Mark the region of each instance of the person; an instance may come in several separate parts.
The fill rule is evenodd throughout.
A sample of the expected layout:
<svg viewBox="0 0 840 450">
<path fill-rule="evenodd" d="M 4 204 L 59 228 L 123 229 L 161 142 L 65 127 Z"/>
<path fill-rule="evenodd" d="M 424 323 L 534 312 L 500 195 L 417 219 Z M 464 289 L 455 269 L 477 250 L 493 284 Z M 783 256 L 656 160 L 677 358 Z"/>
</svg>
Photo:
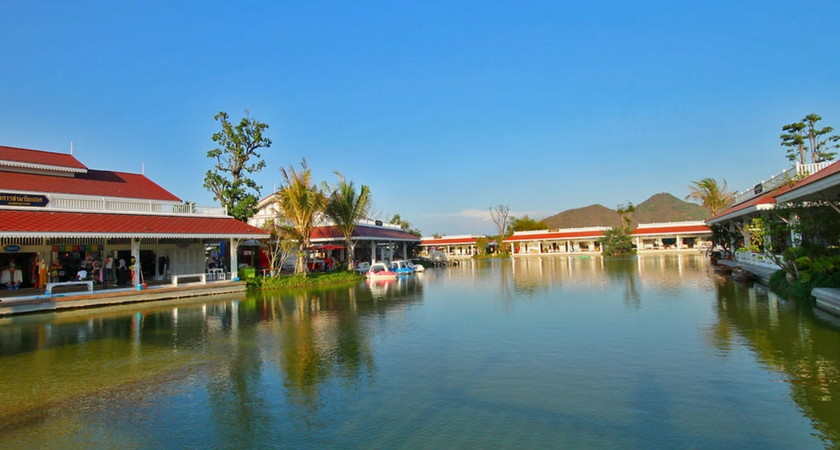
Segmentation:
<svg viewBox="0 0 840 450">
<path fill-rule="evenodd" d="M 117 286 L 123 286 L 127 284 L 127 280 L 128 270 L 126 263 L 124 259 L 119 259 L 117 267 Z"/>
<path fill-rule="evenodd" d="M 114 269 L 114 259 L 110 256 L 106 256 L 105 260 L 103 272 L 103 285 L 107 286 L 107 282 L 111 275 Z"/>
<path fill-rule="evenodd" d="M 22 282 L 22 271 L 16 267 L 14 259 L 9 260 L 9 265 L 7 269 L 3 270 L 2 274 L 2 278 L 0 281 L 1 282 L 6 285 L 8 290 L 18 290 Z"/>
<path fill-rule="evenodd" d="M 76 275 L 76 281 L 83 281 L 87 279 L 88 273 L 84 266 L 82 266 L 79 270 Z"/>
</svg>

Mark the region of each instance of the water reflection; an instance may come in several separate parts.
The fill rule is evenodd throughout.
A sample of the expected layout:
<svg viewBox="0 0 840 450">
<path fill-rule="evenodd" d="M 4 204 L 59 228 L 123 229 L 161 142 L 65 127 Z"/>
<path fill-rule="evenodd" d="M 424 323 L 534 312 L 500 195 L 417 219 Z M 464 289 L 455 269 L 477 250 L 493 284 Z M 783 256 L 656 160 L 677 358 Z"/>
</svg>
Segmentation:
<svg viewBox="0 0 840 450">
<path fill-rule="evenodd" d="M 791 396 L 811 422 L 827 446 L 840 445 L 840 342 L 838 320 L 832 316 L 819 317 L 811 305 L 783 300 L 759 284 L 747 285 L 735 282 L 729 277 L 715 276 L 717 293 L 717 309 L 718 321 L 709 330 L 710 340 L 723 357 L 729 357 L 732 348 L 743 340 L 766 367 L 781 376 L 781 380 L 789 385 Z"/>
<path fill-rule="evenodd" d="M 335 288 L 204 299 L 160 305 L 143 305 L 0 319 L 0 448 L 26 443 L 28 448 L 104 447 L 147 448 L 263 447 L 393 447 L 428 444 L 535 448 L 559 442 L 605 448 L 652 447 L 681 443 L 691 447 L 731 448 L 791 437 L 792 448 L 813 438 L 801 418 L 809 419 L 826 446 L 838 445 L 840 333 L 835 322 L 823 320 L 807 305 L 785 302 L 758 286 L 742 285 L 712 272 L 700 255 L 660 255 L 615 259 L 557 256 L 464 262 L 455 267 L 429 270 L 423 275 Z M 779 411 L 795 413 L 779 420 Z"/>
</svg>

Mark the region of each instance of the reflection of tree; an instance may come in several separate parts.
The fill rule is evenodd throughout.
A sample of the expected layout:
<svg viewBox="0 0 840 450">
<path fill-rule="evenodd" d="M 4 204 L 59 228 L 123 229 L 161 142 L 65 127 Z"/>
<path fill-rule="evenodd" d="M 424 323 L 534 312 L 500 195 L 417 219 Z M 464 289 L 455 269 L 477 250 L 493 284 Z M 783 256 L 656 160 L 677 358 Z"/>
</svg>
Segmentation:
<svg viewBox="0 0 840 450">
<path fill-rule="evenodd" d="M 637 308 L 641 306 L 641 297 L 637 285 L 637 271 L 634 258 L 622 257 L 610 257 L 604 259 L 604 271 L 611 280 L 624 283 L 624 291 L 623 296 L 626 304 Z"/>
<path fill-rule="evenodd" d="M 756 286 L 748 288 L 737 286 L 730 280 L 718 284 L 718 305 L 719 323 L 712 329 L 718 349 L 726 350 L 736 334 L 746 340 L 759 359 L 771 369 L 785 375 L 791 391 L 792 398 L 812 421 L 812 426 L 821 433 L 821 438 L 830 446 L 840 446 L 840 372 L 840 342 L 837 328 L 816 319 L 810 305 L 782 301 L 775 296 Z"/>
</svg>

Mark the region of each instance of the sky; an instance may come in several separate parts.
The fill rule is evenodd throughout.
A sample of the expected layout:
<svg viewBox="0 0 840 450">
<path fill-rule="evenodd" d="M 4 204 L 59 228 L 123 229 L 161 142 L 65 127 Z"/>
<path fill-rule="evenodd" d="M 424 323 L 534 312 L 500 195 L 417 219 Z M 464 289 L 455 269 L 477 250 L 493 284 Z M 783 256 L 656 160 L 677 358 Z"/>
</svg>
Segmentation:
<svg viewBox="0 0 840 450">
<path fill-rule="evenodd" d="M 516 217 L 543 218 L 564 210 L 600 204 L 611 208 L 665 191 L 683 199 L 691 182 L 711 176 L 740 192 L 790 166 L 779 138 L 781 127 L 814 112 L 824 117 L 821 123 L 840 129 L 840 1 L 528 1 L 200 1 L 2 1 L 0 9 L 0 145 L 69 153 L 91 168 L 144 174 L 183 200 L 209 206 L 216 203 L 202 183 L 213 163 L 206 153 L 216 147 L 210 136 L 222 128 L 213 116 L 224 110 L 235 124 L 246 115 L 267 124 L 271 147 L 260 151 L 267 168 L 254 175 L 265 196 L 282 183 L 280 167 L 298 167 L 305 158 L 316 180 L 334 182 L 336 170 L 355 183 L 370 186 L 375 205 L 374 218 L 389 219 L 397 213 L 425 235 L 496 234 L 488 208 L 505 204 Z"/>
</svg>

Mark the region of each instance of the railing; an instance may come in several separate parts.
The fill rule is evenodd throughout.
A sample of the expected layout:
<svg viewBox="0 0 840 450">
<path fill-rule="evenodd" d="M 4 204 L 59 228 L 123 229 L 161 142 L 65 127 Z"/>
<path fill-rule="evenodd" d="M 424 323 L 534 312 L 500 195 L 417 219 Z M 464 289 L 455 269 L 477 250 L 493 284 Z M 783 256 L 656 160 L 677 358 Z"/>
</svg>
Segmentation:
<svg viewBox="0 0 840 450">
<path fill-rule="evenodd" d="M 91 198 L 55 195 L 49 195 L 49 202 L 45 208 L 55 210 L 67 210 L 83 212 L 100 212 L 117 213 L 175 215 L 227 216 L 226 207 L 208 207 L 189 204 L 178 204 L 166 202 L 105 198 Z"/>
<path fill-rule="evenodd" d="M 735 254 L 735 260 L 741 262 L 777 270 L 781 267 L 776 263 L 772 257 L 762 253 L 756 253 L 748 251 L 737 251 Z M 780 262 L 784 262 L 781 256 L 777 256 Z"/>
<path fill-rule="evenodd" d="M 735 194 L 733 204 L 738 204 L 773 190 L 783 185 L 791 180 L 796 176 L 809 175 L 817 172 L 829 166 L 832 162 L 828 161 L 819 163 L 803 164 L 798 163 L 794 166 L 781 172 L 780 174 L 772 176 L 769 180 L 763 181 L 751 188 Z"/>
</svg>

